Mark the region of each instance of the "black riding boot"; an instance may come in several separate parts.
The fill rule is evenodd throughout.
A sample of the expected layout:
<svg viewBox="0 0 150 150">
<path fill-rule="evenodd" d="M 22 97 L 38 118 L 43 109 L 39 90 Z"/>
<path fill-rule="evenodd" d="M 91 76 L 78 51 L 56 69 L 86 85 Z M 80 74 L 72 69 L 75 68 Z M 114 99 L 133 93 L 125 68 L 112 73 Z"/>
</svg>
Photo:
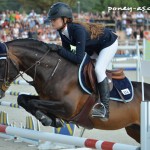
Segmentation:
<svg viewBox="0 0 150 150">
<path fill-rule="evenodd" d="M 98 83 L 98 89 L 100 96 L 100 101 L 98 98 L 98 101 L 94 106 L 92 109 L 92 117 L 101 118 L 102 121 L 107 121 L 109 117 L 109 101 L 110 95 L 108 81 L 107 76 L 102 82 Z"/>
</svg>

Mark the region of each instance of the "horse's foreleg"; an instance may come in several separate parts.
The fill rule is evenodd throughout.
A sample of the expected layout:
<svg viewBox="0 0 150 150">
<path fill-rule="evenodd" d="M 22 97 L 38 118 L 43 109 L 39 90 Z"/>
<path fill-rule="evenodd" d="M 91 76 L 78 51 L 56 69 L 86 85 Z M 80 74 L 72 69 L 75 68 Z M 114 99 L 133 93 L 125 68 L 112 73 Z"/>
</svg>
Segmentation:
<svg viewBox="0 0 150 150">
<path fill-rule="evenodd" d="M 68 114 L 65 108 L 64 103 L 65 102 L 50 100 L 51 101 L 45 100 L 41 100 L 31 99 L 33 100 L 29 102 L 29 103 L 32 108 L 33 105 L 33 107 L 43 111 L 43 112 L 52 114 L 56 116 L 67 116 Z"/>
<path fill-rule="evenodd" d="M 39 99 L 39 97 L 38 96 L 34 96 L 22 94 L 20 95 L 19 95 L 17 99 L 18 105 L 20 105 L 22 107 L 28 112 L 35 116 L 35 112 L 36 110 L 30 107 L 29 102 L 30 101 L 33 99 Z"/>
<path fill-rule="evenodd" d="M 59 117 L 59 116 L 65 115 L 63 116 L 69 115 L 66 112 L 64 105 L 64 103 L 60 101 L 58 101 L 54 100 L 56 101 L 49 100 L 51 101 L 45 100 L 41 100 L 31 99 L 33 100 L 29 101 L 29 104 L 31 108 L 36 108 L 36 110 L 40 110 L 41 111 L 37 111 L 35 114 L 36 118 L 38 118 L 42 123 L 43 121 L 44 125 L 49 124 L 49 117 L 48 119 L 49 115 L 51 117 L 53 115 L 58 117 L 57 119 L 56 117 L 55 119 L 54 126 L 57 127 L 62 127 L 63 125 L 62 121 L 59 119 L 58 119 Z"/>
<path fill-rule="evenodd" d="M 33 99 L 35 100 L 36 98 L 36 101 L 39 101 L 39 97 L 37 96 L 26 95 L 22 94 L 23 95 L 19 95 L 17 100 L 19 105 L 21 106 L 27 111 L 37 118 L 37 114 L 38 116 L 39 117 L 45 115 L 46 119 L 44 120 L 40 120 L 42 124 L 46 126 L 50 125 L 54 127 L 61 127 L 62 125 L 62 124 L 59 119 L 57 119 L 54 115 L 50 114 L 47 115 L 49 116 L 48 119 L 46 115 L 48 114 L 43 114 L 42 112 L 38 111 L 40 109 L 36 107 L 32 104 L 31 106 L 30 104 Z"/>
</svg>

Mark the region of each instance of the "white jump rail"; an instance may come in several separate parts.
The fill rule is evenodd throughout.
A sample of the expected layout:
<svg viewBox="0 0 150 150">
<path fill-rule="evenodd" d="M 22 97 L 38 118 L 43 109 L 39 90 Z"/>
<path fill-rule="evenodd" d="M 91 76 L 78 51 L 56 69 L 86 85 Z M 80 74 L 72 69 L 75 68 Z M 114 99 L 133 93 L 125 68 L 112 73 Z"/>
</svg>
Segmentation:
<svg viewBox="0 0 150 150">
<path fill-rule="evenodd" d="M 77 146 L 80 147 L 94 148 L 100 150 L 140 150 L 140 148 L 136 146 L 129 145 L 117 143 L 104 141 L 92 139 L 83 138 L 79 137 L 75 137 L 63 135 L 58 134 L 50 133 L 39 131 L 25 129 L 14 127 L 2 125 L 0 125 L 0 132 L 18 136 L 25 138 L 37 140 L 49 141 L 53 142 L 60 143 Z"/>
<path fill-rule="evenodd" d="M 141 150 L 149 150 L 150 148 L 150 98 L 149 100 L 145 99 L 144 94 L 144 77 L 146 77 L 150 78 L 150 71 L 149 67 L 150 65 L 150 61 L 142 61 L 141 64 L 141 68 L 142 84 L 142 95 L 141 110 Z"/>
<path fill-rule="evenodd" d="M 140 55 L 140 49 L 144 47 L 142 46 L 144 45 L 140 46 L 137 40 L 135 44 L 136 45 L 120 45 L 118 46 L 118 50 L 136 50 L 137 57 L 132 58 L 136 60 L 136 64 L 133 64 L 132 66 L 132 64 L 128 67 L 136 67 L 137 71 L 136 69 L 137 79 L 137 81 L 139 81 L 140 75 L 140 58 L 141 60 Z M 125 67 L 121 64 L 117 65 L 119 64 L 115 65 L 120 68 Z M 119 59 L 119 58 L 115 58 L 114 58 L 112 62 L 112 63 L 116 61 L 118 59 Z M 127 62 L 128 58 L 124 58 L 125 61 L 126 60 Z M 124 59 L 122 58 L 120 58 L 120 59 Z M 113 66 L 115 66 L 114 64 Z"/>
</svg>

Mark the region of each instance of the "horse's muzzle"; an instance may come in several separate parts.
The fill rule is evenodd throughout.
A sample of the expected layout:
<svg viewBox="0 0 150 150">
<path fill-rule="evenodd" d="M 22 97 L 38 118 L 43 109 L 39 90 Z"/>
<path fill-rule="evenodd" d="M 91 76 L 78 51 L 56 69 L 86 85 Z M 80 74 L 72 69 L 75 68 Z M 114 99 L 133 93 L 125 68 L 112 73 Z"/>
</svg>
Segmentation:
<svg viewBox="0 0 150 150">
<path fill-rule="evenodd" d="M 0 99 L 1 99 L 5 96 L 5 92 L 4 91 L 0 89 Z"/>
</svg>

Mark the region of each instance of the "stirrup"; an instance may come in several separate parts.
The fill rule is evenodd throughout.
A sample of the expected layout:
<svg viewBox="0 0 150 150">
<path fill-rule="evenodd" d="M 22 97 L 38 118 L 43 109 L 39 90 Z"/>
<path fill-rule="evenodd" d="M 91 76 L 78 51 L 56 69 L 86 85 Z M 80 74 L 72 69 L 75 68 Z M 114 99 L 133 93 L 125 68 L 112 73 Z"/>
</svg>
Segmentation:
<svg viewBox="0 0 150 150">
<path fill-rule="evenodd" d="M 106 114 L 106 109 L 103 103 L 97 103 L 93 106 L 92 111 L 92 117 L 101 118 L 105 118 Z M 97 108 L 96 109 L 96 107 L 97 107 Z"/>
</svg>

